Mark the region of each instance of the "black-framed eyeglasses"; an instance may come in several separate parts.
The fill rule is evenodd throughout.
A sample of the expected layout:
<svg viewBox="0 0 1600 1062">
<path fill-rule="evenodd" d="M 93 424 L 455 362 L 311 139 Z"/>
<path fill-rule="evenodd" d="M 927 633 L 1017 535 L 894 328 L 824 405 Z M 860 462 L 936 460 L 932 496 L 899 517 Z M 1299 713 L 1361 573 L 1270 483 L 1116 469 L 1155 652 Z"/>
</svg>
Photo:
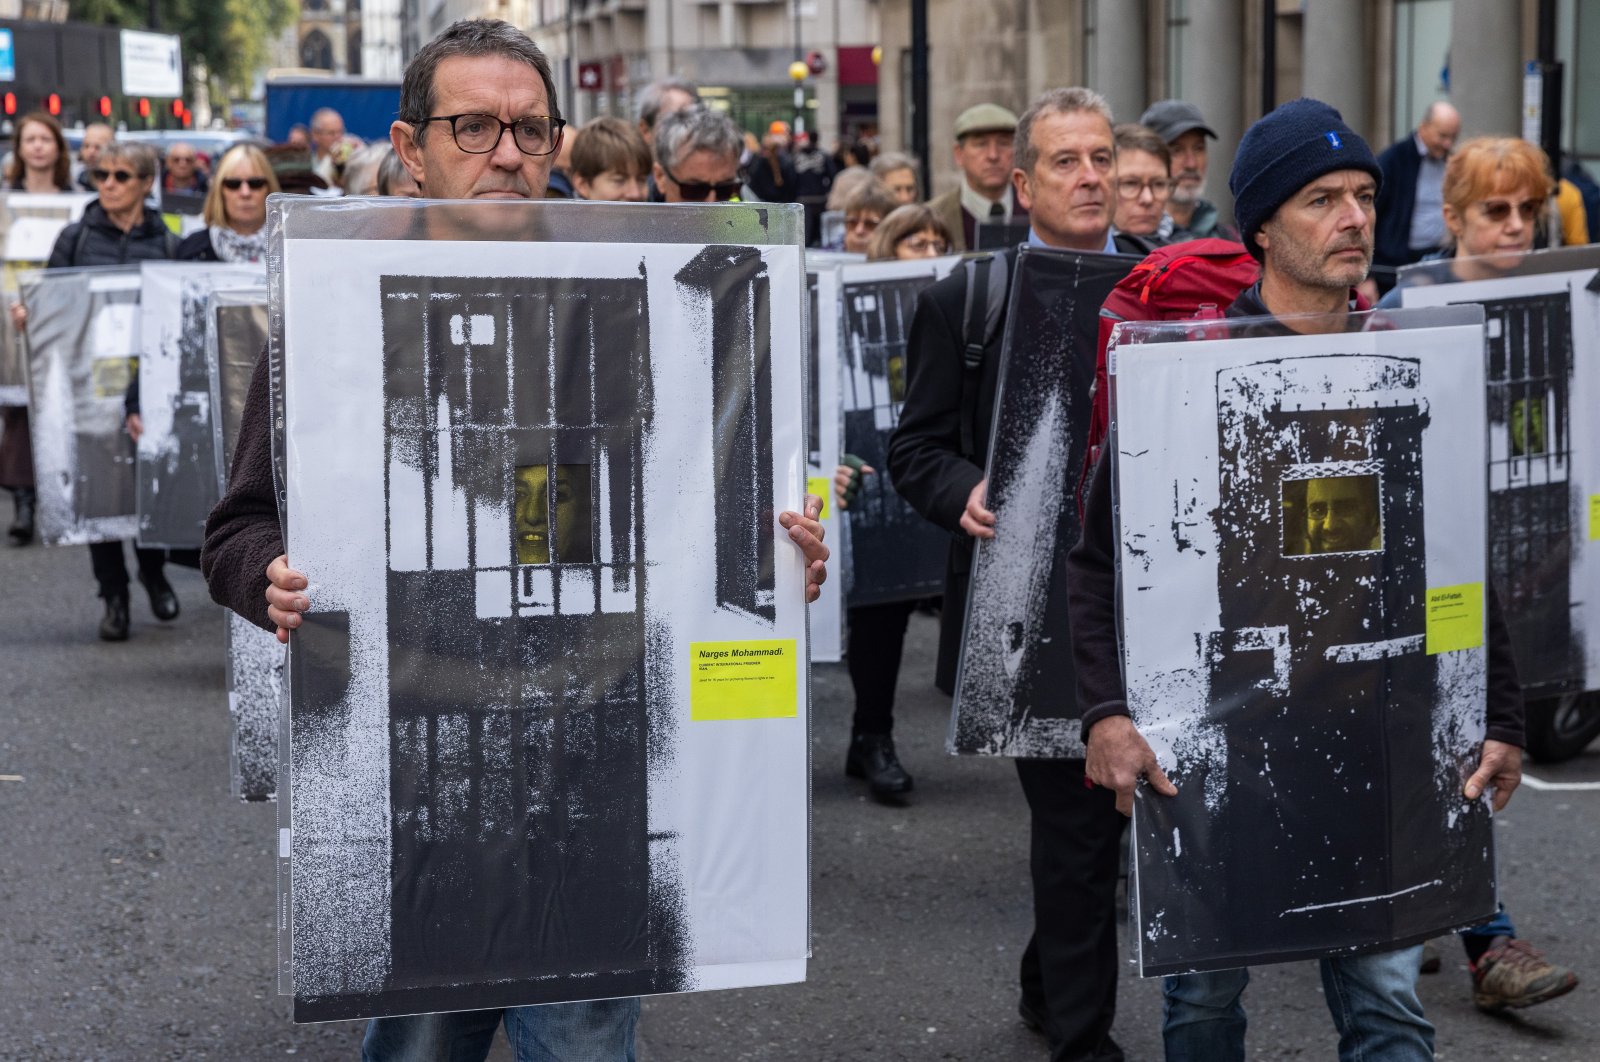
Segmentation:
<svg viewBox="0 0 1600 1062">
<path fill-rule="evenodd" d="M 713 196 L 717 202 L 727 202 L 735 199 L 743 188 L 744 176 L 742 172 L 732 180 L 720 182 L 684 181 L 676 177 L 671 170 L 663 166 L 663 170 L 668 178 L 678 187 L 680 194 L 685 201 L 702 202 Z"/>
<path fill-rule="evenodd" d="M 449 123 L 456 146 L 466 153 L 485 154 L 495 151 L 507 129 L 512 131 L 514 143 L 520 152 L 534 157 L 553 153 L 559 145 L 562 131 L 567 123 L 562 119 L 546 115 L 525 115 L 506 122 L 494 115 L 479 113 L 466 113 L 446 116 L 429 116 L 423 124 L 440 121 Z"/>
<path fill-rule="evenodd" d="M 252 190 L 259 191 L 268 187 L 268 179 L 261 177 L 250 177 L 248 178 L 224 178 L 221 182 L 225 189 L 232 191 L 237 191 L 243 186 L 247 186 Z"/>
<path fill-rule="evenodd" d="M 103 182 L 122 183 L 139 179 L 143 179 L 143 175 L 127 170 L 111 170 L 96 168 L 90 171 L 91 178 L 96 182 Z"/>
<path fill-rule="evenodd" d="M 1138 198 L 1145 189 L 1149 189 L 1155 199 L 1160 199 L 1170 194 L 1174 183 L 1171 179 L 1157 177 L 1146 180 L 1131 177 L 1117 179 L 1116 185 L 1119 196 L 1124 199 L 1133 200 Z"/>
</svg>

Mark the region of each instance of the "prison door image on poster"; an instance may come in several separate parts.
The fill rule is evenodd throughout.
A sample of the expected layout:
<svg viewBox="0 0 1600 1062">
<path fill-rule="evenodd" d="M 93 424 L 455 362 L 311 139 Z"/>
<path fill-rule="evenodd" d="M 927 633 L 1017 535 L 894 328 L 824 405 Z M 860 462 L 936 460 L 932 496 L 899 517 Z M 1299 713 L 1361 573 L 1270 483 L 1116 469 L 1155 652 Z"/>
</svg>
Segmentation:
<svg viewBox="0 0 1600 1062">
<path fill-rule="evenodd" d="M 651 414 L 645 280 L 433 279 L 390 276 L 383 281 L 389 586 L 393 935 L 392 987 L 643 969 L 661 962 L 660 921 L 651 917 L 647 799 L 642 537 L 639 521 L 642 436 Z"/>
<path fill-rule="evenodd" d="M 1488 351 L 1489 483 L 1490 572 L 1501 590 L 1520 680 L 1531 695 L 1581 689 L 1585 675 L 1584 648 L 1572 625 L 1571 410 L 1573 347 L 1570 293 L 1564 291 L 1483 301 Z"/>
<path fill-rule="evenodd" d="M 887 464 L 888 441 L 899 421 L 907 385 L 906 344 L 919 293 L 938 278 L 932 273 L 907 277 L 856 279 L 866 267 L 847 267 L 842 285 L 844 313 L 844 450 L 861 458 L 877 474 L 864 477 L 859 495 L 847 514 L 851 559 L 850 606 L 869 605 L 938 594 L 942 588 L 950 536 L 914 511 L 896 492 Z"/>
</svg>

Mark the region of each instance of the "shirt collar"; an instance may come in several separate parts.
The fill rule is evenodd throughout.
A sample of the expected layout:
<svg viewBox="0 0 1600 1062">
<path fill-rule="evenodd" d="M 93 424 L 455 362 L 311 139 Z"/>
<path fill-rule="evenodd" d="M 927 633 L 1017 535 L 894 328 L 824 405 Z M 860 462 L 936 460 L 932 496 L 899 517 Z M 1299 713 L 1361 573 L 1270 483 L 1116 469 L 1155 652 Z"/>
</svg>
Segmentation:
<svg viewBox="0 0 1600 1062">
<path fill-rule="evenodd" d="M 1114 254 L 1118 253 L 1115 242 L 1115 229 L 1108 229 L 1105 246 L 1097 253 Z M 1030 226 L 1027 245 L 1037 247 L 1051 247 L 1039 237 L 1034 229 Z"/>
<path fill-rule="evenodd" d="M 990 212 L 993 201 L 971 188 L 963 175 L 960 185 L 960 202 L 965 211 L 981 223 L 990 220 Z M 1013 211 L 1013 193 L 1011 187 L 1008 183 L 1002 196 L 998 201 L 1004 209 L 1003 220 L 1010 221 Z"/>
</svg>

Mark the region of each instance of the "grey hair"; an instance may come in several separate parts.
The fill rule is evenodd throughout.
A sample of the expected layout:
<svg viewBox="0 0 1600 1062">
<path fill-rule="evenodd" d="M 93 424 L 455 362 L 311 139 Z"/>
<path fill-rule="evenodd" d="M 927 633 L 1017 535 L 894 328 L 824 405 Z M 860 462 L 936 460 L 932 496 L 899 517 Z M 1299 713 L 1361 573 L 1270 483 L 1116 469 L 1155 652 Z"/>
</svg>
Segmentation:
<svg viewBox="0 0 1600 1062">
<path fill-rule="evenodd" d="M 118 159 L 125 159 L 130 163 L 137 177 L 142 178 L 152 178 L 156 175 L 158 167 L 156 152 L 147 145 L 124 141 L 112 141 L 101 148 L 97 164 L 101 168 L 107 168 L 109 162 Z"/>
<path fill-rule="evenodd" d="M 903 169 L 910 169 L 914 175 L 920 176 L 920 167 L 917 159 L 907 153 L 890 151 L 881 153 L 871 161 L 870 171 L 874 177 L 881 179 L 886 177 L 890 173 Z"/>
<path fill-rule="evenodd" d="M 316 110 L 311 117 L 310 124 L 314 127 L 319 119 L 325 116 L 331 116 L 339 121 L 340 127 L 344 128 L 344 121 L 342 115 L 338 111 L 331 107 L 324 106 Z"/>
<path fill-rule="evenodd" d="M 528 35 L 505 21 L 494 19 L 462 19 L 453 23 L 416 53 L 406 68 L 403 79 L 398 114 L 399 120 L 413 126 L 413 140 L 421 145 L 436 101 L 435 84 L 437 67 L 445 59 L 457 57 L 504 57 L 530 66 L 540 75 L 546 93 L 551 117 L 561 117 L 549 59 Z"/>
<path fill-rule="evenodd" d="M 664 168 L 671 169 L 693 152 L 704 151 L 738 160 L 744 149 L 743 135 L 729 117 L 703 106 L 694 106 L 676 111 L 662 118 L 655 132 L 654 145 L 656 159 Z"/>
<path fill-rule="evenodd" d="M 378 170 L 388 154 L 394 153 L 388 141 L 369 144 L 355 151 L 345 162 L 342 174 L 342 186 L 348 195 L 375 194 L 359 190 L 369 184 L 376 188 Z"/>
<path fill-rule="evenodd" d="M 1085 87 L 1067 87 L 1048 90 L 1037 97 L 1019 119 L 1016 127 L 1014 141 L 1014 167 L 1031 174 L 1039 154 L 1031 141 L 1031 128 L 1036 120 L 1045 115 L 1059 113 L 1092 113 L 1105 120 L 1109 132 L 1115 124 L 1109 104 L 1101 94 Z"/>
<path fill-rule="evenodd" d="M 698 87 L 692 82 L 680 77 L 671 76 L 648 83 L 641 92 L 638 101 L 638 120 L 648 129 L 654 129 L 660 116 L 660 110 L 667 93 L 675 91 L 682 92 L 690 96 L 695 104 L 699 104 L 701 99 Z"/>
<path fill-rule="evenodd" d="M 394 186 L 409 174 L 399 156 L 391 146 L 379 164 L 377 175 L 377 191 L 379 195 L 386 196 L 391 195 Z"/>
</svg>

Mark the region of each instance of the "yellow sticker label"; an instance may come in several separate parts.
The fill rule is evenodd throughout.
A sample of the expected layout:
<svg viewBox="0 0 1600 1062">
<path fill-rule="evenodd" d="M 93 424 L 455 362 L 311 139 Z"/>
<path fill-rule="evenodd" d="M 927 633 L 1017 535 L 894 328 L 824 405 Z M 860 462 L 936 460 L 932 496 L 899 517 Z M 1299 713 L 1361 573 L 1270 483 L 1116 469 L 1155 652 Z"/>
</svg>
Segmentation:
<svg viewBox="0 0 1600 1062">
<path fill-rule="evenodd" d="M 1589 540 L 1594 541 L 1600 541 L 1600 494 L 1592 494 L 1589 499 Z"/>
<path fill-rule="evenodd" d="M 832 480 L 827 477 L 809 477 L 807 481 L 806 492 L 815 495 L 822 499 L 823 503 L 818 519 L 825 519 L 829 516 L 832 491 Z"/>
<path fill-rule="evenodd" d="M 1430 655 L 1446 652 L 1478 648 L 1484 644 L 1484 622 L 1483 583 L 1470 583 L 1454 586 L 1429 589 L 1427 593 L 1425 628 L 1426 653 Z"/>
<path fill-rule="evenodd" d="M 797 717 L 798 713 L 798 663 L 796 642 L 791 639 L 690 643 L 690 684 L 691 720 L 702 721 Z"/>
</svg>

